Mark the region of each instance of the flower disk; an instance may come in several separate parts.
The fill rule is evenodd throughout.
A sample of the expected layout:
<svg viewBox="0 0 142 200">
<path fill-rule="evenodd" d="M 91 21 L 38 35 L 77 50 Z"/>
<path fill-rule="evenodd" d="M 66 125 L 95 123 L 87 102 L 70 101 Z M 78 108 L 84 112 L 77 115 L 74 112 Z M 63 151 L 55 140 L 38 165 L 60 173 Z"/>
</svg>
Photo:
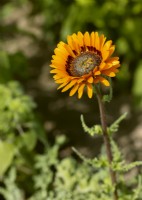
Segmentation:
<svg viewBox="0 0 142 200">
<path fill-rule="evenodd" d="M 52 56 L 51 67 L 55 68 L 50 71 L 55 74 L 53 77 L 56 83 L 60 84 L 58 89 L 62 88 L 62 92 L 64 92 L 71 88 L 69 95 L 72 96 L 78 91 L 78 98 L 82 97 L 85 86 L 87 87 L 87 93 L 89 98 L 92 98 L 93 92 L 93 84 L 96 84 L 100 82 L 106 86 L 110 85 L 108 80 L 104 77 L 114 77 L 117 72 L 120 65 L 119 61 L 119 57 L 111 57 L 115 49 L 115 45 L 112 45 L 112 41 L 110 40 L 106 42 L 104 35 L 99 36 L 97 32 L 92 32 L 90 35 L 87 31 L 84 35 L 80 32 L 67 37 L 67 44 L 63 42 L 60 42 L 54 52 L 56 54 Z"/>
</svg>

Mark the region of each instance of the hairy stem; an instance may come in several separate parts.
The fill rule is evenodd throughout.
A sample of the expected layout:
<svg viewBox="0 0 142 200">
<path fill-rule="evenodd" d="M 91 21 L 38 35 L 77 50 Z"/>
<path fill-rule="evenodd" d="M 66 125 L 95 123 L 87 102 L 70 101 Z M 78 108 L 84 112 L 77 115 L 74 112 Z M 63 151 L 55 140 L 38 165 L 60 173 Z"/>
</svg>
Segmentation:
<svg viewBox="0 0 142 200">
<path fill-rule="evenodd" d="M 106 148 L 107 157 L 110 165 L 109 169 L 110 173 L 111 181 L 112 181 L 112 185 L 116 186 L 115 187 L 114 193 L 113 194 L 113 198 L 114 200 L 118 200 L 117 184 L 116 175 L 116 173 L 112 170 L 111 165 L 113 158 L 111 149 L 110 140 L 109 135 L 108 137 L 107 127 L 106 118 L 104 104 L 102 100 L 102 97 L 100 93 L 96 87 L 96 89 L 97 97 L 99 106 L 100 114 L 102 128 L 103 134 L 104 143 Z"/>
</svg>

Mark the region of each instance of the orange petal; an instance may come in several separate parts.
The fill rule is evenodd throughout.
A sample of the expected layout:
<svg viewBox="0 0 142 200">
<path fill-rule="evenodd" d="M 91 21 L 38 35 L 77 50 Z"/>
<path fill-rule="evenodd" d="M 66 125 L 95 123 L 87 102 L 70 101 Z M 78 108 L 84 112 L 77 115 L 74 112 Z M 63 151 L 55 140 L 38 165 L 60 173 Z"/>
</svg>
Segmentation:
<svg viewBox="0 0 142 200">
<path fill-rule="evenodd" d="M 116 60 L 112 62 L 113 67 L 114 65 L 118 65 L 119 64 L 119 60 Z"/>
<path fill-rule="evenodd" d="M 120 67 L 120 63 L 119 63 L 115 65 L 109 64 L 107 64 L 104 70 L 107 69 L 111 69 L 112 70 L 117 68 Z"/>
<path fill-rule="evenodd" d="M 102 83 L 106 86 L 110 86 L 110 85 L 109 81 L 104 78 L 101 77 L 100 82 Z"/>
<path fill-rule="evenodd" d="M 54 75 L 53 78 L 55 81 L 61 78 L 62 77 L 57 76 L 59 75 Z"/>
<path fill-rule="evenodd" d="M 103 50 L 109 50 L 112 44 L 112 40 L 110 40 L 106 42 L 103 47 Z"/>
<path fill-rule="evenodd" d="M 67 59 L 68 55 L 67 53 L 62 51 L 58 48 L 57 47 L 54 51 L 55 55 L 60 57 L 65 60 Z"/>
<path fill-rule="evenodd" d="M 95 44 L 95 33 L 93 31 L 91 34 L 91 46 L 94 47 L 96 46 L 94 46 Z"/>
<path fill-rule="evenodd" d="M 85 32 L 84 37 L 84 43 L 86 46 L 90 46 L 90 36 L 88 32 Z"/>
<path fill-rule="evenodd" d="M 109 51 L 112 44 L 112 40 L 110 40 L 106 42 L 102 49 L 102 54 L 103 60 L 106 60 L 110 55 L 110 51 Z"/>
<path fill-rule="evenodd" d="M 56 57 L 58 56 L 54 57 L 53 61 L 52 59 L 52 64 L 56 64 L 55 63 L 58 65 L 62 65 L 63 67 L 66 63 L 67 62 L 60 57 Z"/>
<path fill-rule="evenodd" d="M 94 37 L 95 37 L 94 40 L 94 46 L 98 51 L 100 46 L 100 41 L 98 33 L 99 32 L 95 32 Z"/>
<path fill-rule="evenodd" d="M 80 46 L 84 46 L 83 38 L 83 34 L 80 32 L 78 32 L 77 35 L 79 43 Z"/>
<path fill-rule="evenodd" d="M 50 67 L 55 69 L 64 70 L 65 72 L 65 65 L 60 65 L 62 64 L 59 65 L 55 63 L 54 64 L 50 64 Z"/>
<path fill-rule="evenodd" d="M 70 82 L 69 81 L 62 83 L 57 89 L 57 90 L 62 88 L 68 84 Z"/>
<path fill-rule="evenodd" d="M 52 68 L 56 68 L 58 67 L 52 64 L 50 64 L 50 67 Z"/>
<path fill-rule="evenodd" d="M 110 57 L 112 58 L 108 58 L 106 61 L 107 63 L 111 63 L 115 61 L 119 60 L 119 57 Z"/>
<path fill-rule="evenodd" d="M 112 66 L 116 68 L 120 67 L 120 62 L 119 64 Z"/>
<path fill-rule="evenodd" d="M 62 57 L 57 55 L 53 55 L 52 58 L 54 60 L 58 61 L 58 59 L 61 63 L 61 61 L 64 62 L 66 61 L 66 59 Z"/>
<path fill-rule="evenodd" d="M 66 43 L 60 42 L 57 46 L 57 47 L 61 52 L 67 56 L 69 55 L 69 54 L 65 47 L 64 48 L 65 44 Z"/>
<path fill-rule="evenodd" d="M 98 51 L 100 48 L 100 39 L 98 33 L 99 32 L 92 32 L 91 35 L 91 46 L 95 47 Z"/>
<path fill-rule="evenodd" d="M 67 37 L 67 41 L 69 45 L 71 48 L 72 49 L 74 49 L 73 41 L 71 36 L 69 34 Z"/>
<path fill-rule="evenodd" d="M 115 70 L 119 70 L 116 68 L 120 67 L 120 64 L 117 65 L 113 66 L 112 66 L 109 68 L 107 69 L 113 71 Z"/>
<path fill-rule="evenodd" d="M 77 82 L 78 83 L 80 83 L 86 79 L 82 78 L 79 78 Z"/>
<path fill-rule="evenodd" d="M 59 80 L 56 80 L 56 83 L 61 83 L 68 82 L 72 79 L 69 77 L 64 77 L 63 79 L 61 76 Z"/>
<path fill-rule="evenodd" d="M 106 64 L 108 66 L 105 68 L 118 67 L 120 66 L 120 64 L 119 60 L 115 60 L 111 62 L 107 62 Z"/>
<path fill-rule="evenodd" d="M 82 97 L 84 88 L 85 86 L 85 84 L 81 84 L 81 85 L 78 90 L 78 98 L 80 99 Z"/>
<path fill-rule="evenodd" d="M 55 76 L 53 76 L 54 80 L 57 81 L 59 81 L 60 78 L 60 80 L 61 81 L 61 79 L 64 79 L 65 75 L 60 74 L 56 74 L 58 78 L 55 78 Z M 61 83 L 62 83 L 64 82 L 58 82 Z M 59 83 L 57 82 L 55 82 L 57 83 Z"/>
<path fill-rule="evenodd" d="M 102 51 L 102 53 L 103 61 L 107 60 L 107 59 L 109 56 L 110 55 L 109 50 L 105 50 L 107 51 Z"/>
<path fill-rule="evenodd" d="M 106 64 L 105 62 L 102 62 L 99 67 L 100 70 L 103 70 L 105 68 Z"/>
<path fill-rule="evenodd" d="M 59 63 L 53 60 L 51 66 L 53 67 L 54 65 L 54 68 L 63 69 L 65 69 L 65 64 L 61 63 Z"/>
<path fill-rule="evenodd" d="M 93 93 L 93 89 L 92 84 L 89 84 L 88 82 L 87 87 L 87 93 L 89 98 L 92 98 Z"/>
<path fill-rule="evenodd" d="M 79 84 L 76 84 L 71 90 L 69 94 L 69 96 L 73 96 L 77 91 L 79 86 Z"/>
<path fill-rule="evenodd" d="M 70 46 L 66 44 L 64 44 L 65 49 L 66 49 L 70 56 L 71 55 L 72 57 L 76 57 L 72 50 Z"/>
<path fill-rule="evenodd" d="M 89 83 L 93 83 L 93 77 L 92 76 L 88 78 L 87 81 Z"/>
<path fill-rule="evenodd" d="M 101 73 L 104 74 L 110 77 L 115 77 L 116 75 L 113 71 L 109 70 L 106 70 Z"/>
<path fill-rule="evenodd" d="M 107 71 L 115 73 L 119 72 L 119 70 L 117 68 L 113 67 L 107 70 L 104 71 Z M 104 72 L 103 70 L 102 75 Z"/>
<path fill-rule="evenodd" d="M 80 52 L 80 48 L 78 39 L 76 34 L 73 34 L 72 36 L 73 42 L 75 49 L 79 54 Z"/>
<path fill-rule="evenodd" d="M 99 70 L 95 72 L 94 71 L 94 75 L 100 75 L 101 73 Z"/>
<path fill-rule="evenodd" d="M 115 45 L 112 45 L 109 50 L 109 55 L 110 57 L 113 53 L 115 49 Z"/>
<path fill-rule="evenodd" d="M 63 88 L 62 92 L 65 92 L 66 91 L 74 85 L 76 84 L 77 80 L 75 79 L 71 81 L 67 86 Z"/>
<path fill-rule="evenodd" d="M 54 69 L 49 72 L 51 73 L 57 73 L 67 75 L 66 71 L 58 69 Z"/>
<path fill-rule="evenodd" d="M 107 37 L 104 37 L 103 33 L 100 37 L 100 49 L 98 50 L 101 50 L 105 42 L 106 38 Z"/>
</svg>

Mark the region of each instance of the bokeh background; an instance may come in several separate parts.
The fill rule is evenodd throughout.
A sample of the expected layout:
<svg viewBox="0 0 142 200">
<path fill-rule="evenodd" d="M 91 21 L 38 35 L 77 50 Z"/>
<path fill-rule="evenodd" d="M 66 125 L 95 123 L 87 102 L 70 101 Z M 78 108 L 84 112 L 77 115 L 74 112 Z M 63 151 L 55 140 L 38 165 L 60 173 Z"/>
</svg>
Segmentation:
<svg viewBox="0 0 142 200">
<path fill-rule="evenodd" d="M 62 93 L 57 90 L 57 86 L 54 82 L 50 72 L 50 64 L 54 49 L 59 41 L 66 41 L 67 35 L 80 31 L 84 33 L 86 31 L 97 31 L 113 41 L 116 46 L 115 54 L 120 57 L 121 66 L 120 71 L 117 76 L 113 79 L 113 98 L 111 103 L 106 103 L 107 117 L 108 126 L 123 113 L 127 112 L 127 118 L 123 121 L 117 134 L 115 134 L 115 140 L 120 147 L 127 161 L 138 160 L 142 160 L 142 61 L 142 0 L 29 0 L 0 0 L 0 199 L 5 200 L 33 200 L 46 199 L 48 191 L 53 195 L 54 191 L 63 199 L 60 192 L 64 191 L 64 186 L 76 188 L 76 185 L 87 183 L 85 187 L 91 187 L 88 181 L 93 177 L 90 168 L 81 168 L 80 161 L 76 155 L 72 152 L 72 146 L 76 147 L 82 154 L 88 157 L 92 157 L 100 153 L 103 142 L 101 137 L 91 137 L 84 132 L 81 126 L 80 119 L 80 115 L 83 114 L 87 125 L 92 126 L 100 123 L 98 107 L 96 97 L 88 99 L 86 93 L 79 101 L 76 96 L 69 97 L 68 92 Z M 132 173 L 134 177 L 140 172 L 135 169 Z M 61 135 L 67 137 L 66 142 L 64 137 L 59 138 Z M 109 92 L 107 88 L 104 88 L 105 93 Z M 77 165 L 75 160 L 79 160 Z M 131 179 L 131 173 L 128 178 Z"/>
<path fill-rule="evenodd" d="M 116 54 L 120 56 L 121 66 L 120 72 L 113 81 L 114 93 L 113 101 L 107 106 L 108 118 L 108 123 L 110 123 L 119 116 L 123 112 L 128 112 L 128 118 L 124 123 L 123 130 L 120 131 L 119 138 L 125 138 L 127 143 L 132 138 L 133 143 L 138 137 L 142 137 L 142 118 L 140 109 L 142 108 L 142 18 L 142 0 L 117 0 L 113 1 L 105 0 L 100 1 L 90 0 L 36 0 L 32 1 L 28 0 L 10 0 L 12 1 L 0 0 L 0 79 L 1 83 L 5 83 L 11 80 L 16 80 L 20 82 L 27 93 L 32 96 L 37 104 L 36 112 L 40 117 L 47 132 L 48 138 L 53 138 L 58 134 L 66 134 L 72 145 L 79 145 L 83 148 L 97 149 L 94 145 L 94 140 L 82 133 L 80 122 L 80 113 L 84 114 L 86 121 L 90 126 L 95 123 L 99 123 L 98 106 L 95 98 L 90 100 L 85 96 L 80 100 L 75 97 L 68 97 L 68 93 L 62 93 L 56 90 L 57 86 L 50 75 L 50 71 L 49 64 L 55 47 L 60 40 L 66 41 L 66 35 L 79 31 L 97 31 L 106 35 L 108 39 L 112 39 L 116 46 Z"/>
<path fill-rule="evenodd" d="M 98 153 L 102 142 L 101 138 L 92 138 L 83 132 L 80 121 L 80 115 L 83 114 L 87 125 L 91 126 L 95 123 L 99 123 L 99 115 L 97 102 L 95 97 L 89 100 L 86 93 L 80 101 L 76 96 L 72 97 L 68 97 L 68 92 L 62 93 L 56 90 L 57 86 L 54 82 L 50 73 L 50 61 L 57 43 L 62 40 L 65 42 L 67 35 L 80 31 L 84 33 L 86 31 L 97 31 L 104 34 L 108 39 L 112 39 L 116 46 L 116 53 L 120 58 L 121 66 L 119 74 L 113 80 L 113 86 L 114 90 L 112 103 L 106 105 L 107 109 L 107 114 L 108 124 L 110 124 L 124 112 L 128 112 L 127 119 L 121 125 L 119 132 L 116 136 L 117 141 L 122 147 L 127 157 L 142 159 L 142 91 L 142 1 L 140 0 L 44 0 L 0 0 L 0 84 L 5 85 L 9 82 L 14 80 L 19 82 L 26 94 L 32 97 L 37 106 L 34 111 L 46 132 L 47 139 L 53 142 L 56 136 L 63 134 L 67 136 L 68 140 L 63 154 L 67 155 L 71 153 L 71 146 L 75 146 L 86 155 L 91 156 Z"/>
</svg>

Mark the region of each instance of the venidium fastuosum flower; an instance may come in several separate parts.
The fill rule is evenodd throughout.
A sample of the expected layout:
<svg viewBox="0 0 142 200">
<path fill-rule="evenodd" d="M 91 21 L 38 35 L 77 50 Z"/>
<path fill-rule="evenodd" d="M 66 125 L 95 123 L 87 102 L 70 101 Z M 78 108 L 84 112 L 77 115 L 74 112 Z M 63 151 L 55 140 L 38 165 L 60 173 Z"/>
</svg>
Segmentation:
<svg viewBox="0 0 142 200">
<path fill-rule="evenodd" d="M 101 83 L 106 86 L 110 86 L 110 84 L 106 77 L 114 77 L 118 71 L 118 67 L 120 66 L 119 57 L 111 57 L 116 47 L 112 44 L 112 40 L 106 41 L 106 37 L 103 34 L 99 36 L 97 31 L 90 34 L 86 31 L 84 35 L 80 32 L 72 34 L 67 37 L 67 44 L 63 42 L 59 42 L 57 46 L 54 51 L 55 55 L 52 56 L 51 67 L 55 69 L 50 70 L 54 75 L 53 77 L 56 83 L 61 85 L 57 88 L 59 89 L 62 88 L 62 93 L 70 89 L 69 95 L 72 96 L 78 91 L 78 98 L 81 98 L 85 87 L 87 88 L 87 93 L 89 98 L 92 98 L 93 94 L 93 84 Z"/>
</svg>

